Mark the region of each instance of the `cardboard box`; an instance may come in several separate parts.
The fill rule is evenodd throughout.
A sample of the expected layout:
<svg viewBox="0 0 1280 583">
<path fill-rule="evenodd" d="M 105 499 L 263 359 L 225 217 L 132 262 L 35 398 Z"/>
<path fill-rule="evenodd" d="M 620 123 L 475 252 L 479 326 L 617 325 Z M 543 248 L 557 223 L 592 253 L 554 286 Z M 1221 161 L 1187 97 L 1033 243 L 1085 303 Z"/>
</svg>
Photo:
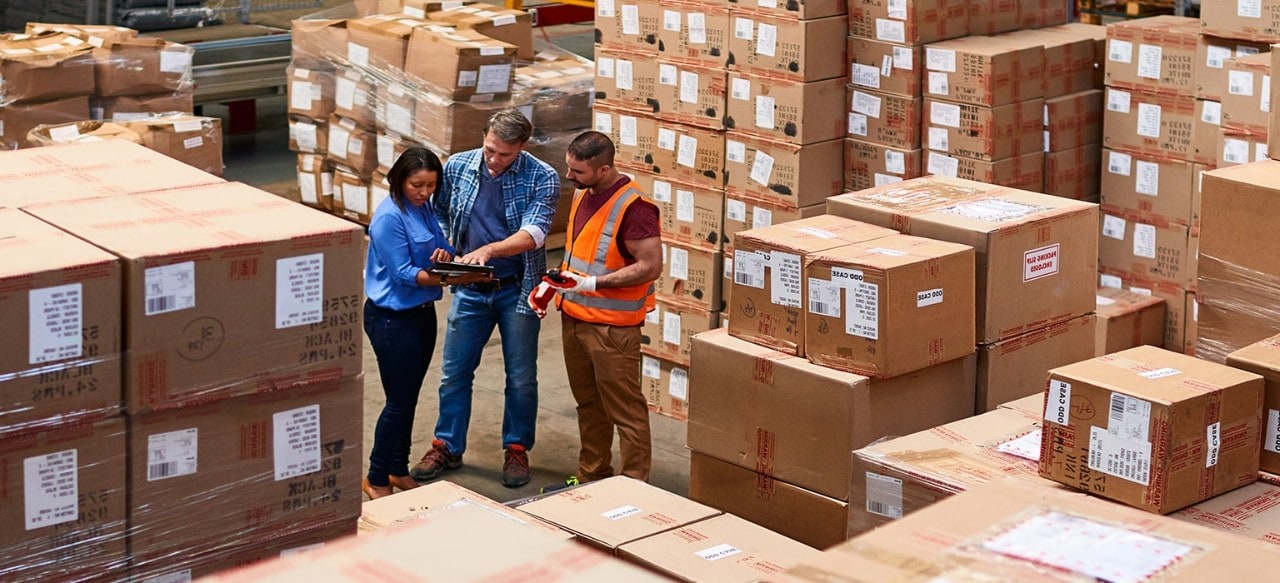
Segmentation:
<svg viewBox="0 0 1280 583">
<path fill-rule="evenodd" d="M 49 32 L 56 32 L 78 37 L 89 42 L 92 46 L 101 46 L 106 41 L 115 41 L 126 40 L 138 37 L 138 31 L 133 29 L 121 26 L 30 22 L 26 22 L 25 33 L 31 35 L 38 35 Z"/>
<path fill-rule="evenodd" d="M 160 114 L 178 112 L 190 114 L 194 111 L 194 94 L 192 89 L 177 92 L 138 96 L 90 97 L 90 114 L 93 119 L 123 121 L 133 121 L 150 117 L 155 114 Z"/>
<path fill-rule="evenodd" d="M 1039 151 L 993 162 L 959 156 L 951 156 L 930 150 L 926 155 L 924 174 L 942 175 L 1036 192 L 1043 190 L 1045 177 L 1045 154 Z"/>
<path fill-rule="evenodd" d="M 850 83 L 855 87 L 908 97 L 920 97 L 922 89 L 922 72 L 924 68 L 923 49 L 919 46 L 902 46 L 893 43 L 863 38 L 851 35 L 848 39 L 848 57 L 850 61 Z"/>
<path fill-rule="evenodd" d="M 1230 305 L 1223 307 L 1206 301 L 1199 304 L 1195 353 L 1197 357 L 1212 362 L 1224 362 L 1230 353 L 1280 333 L 1280 326 L 1271 320 L 1258 317 L 1257 313 L 1246 306 Z"/>
<path fill-rule="evenodd" d="M 26 211 L 123 258 L 125 283 L 125 391 L 127 408 L 131 414 L 295 386 L 357 374 L 361 368 L 360 295 L 359 267 L 364 257 L 360 228 L 242 184 L 224 183 L 164 193 L 34 205 Z M 244 297 L 272 298 L 276 301 L 243 302 Z"/>
<path fill-rule="evenodd" d="M 348 57 L 348 35 L 346 19 L 296 19 L 291 22 L 292 57 L 294 64 L 308 68 L 323 68 Z"/>
<path fill-rule="evenodd" d="M 417 93 L 418 98 L 412 100 L 414 107 L 411 119 L 414 130 L 408 137 L 414 141 L 423 143 L 442 156 L 482 147 L 484 126 L 492 115 L 509 106 L 509 102 L 503 100 L 472 102 L 451 101 L 432 94 Z M 381 128 L 398 133 L 394 127 L 389 125 Z M 393 111 L 392 104 L 387 104 L 388 115 Z"/>
<path fill-rule="evenodd" d="M 820 555 L 820 551 L 733 515 L 720 515 L 691 525 L 626 544 L 619 549 L 620 557 L 681 581 L 745 581 L 777 575 L 802 560 Z"/>
<path fill-rule="evenodd" d="M 1257 482 L 1184 509 L 1168 516 L 1175 519 L 1217 530 L 1229 532 L 1275 545 L 1280 544 L 1280 519 L 1277 515 L 1277 501 L 1280 497 L 1280 487 L 1276 483 L 1280 478 L 1269 474 L 1262 474 Z"/>
<path fill-rule="evenodd" d="M 1256 4 L 1247 3 L 1243 5 L 1237 3 L 1234 7 L 1228 2 L 1210 2 L 1211 9 L 1202 18 L 1203 33 L 1209 35 L 1271 43 L 1280 42 L 1280 14 L 1277 14 L 1277 5 L 1270 1 L 1261 1 Z"/>
<path fill-rule="evenodd" d="M 601 47 L 627 50 L 653 56 L 657 54 L 657 39 L 662 23 L 659 3 L 642 0 L 625 1 L 613 3 L 606 1 L 595 8 L 595 46 Z"/>
<path fill-rule="evenodd" d="M 288 83 L 287 90 L 289 99 L 288 114 L 305 117 L 315 120 L 327 119 L 334 112 L 335 80 L 333 72 L 300 68 L 291 65 L 287 70 Z"/>
<path fill-rule="evenodd" d="M 0 39 L 0 50 L 4 56 L 0 60 L 0 76 L 6 80 L 0 91 L 0 103 L 6 104 L 46 101 L 91 95 L 95 92 L 92 69 L 95 63 L 91 53 L 92 47 L 77 37 L 59 33 L 54 33 L 28 38 L 10 38 Z"/>
<path fill-rule="evenodd" d="M 1044 96 L 1044 84 L 1041 78 L 1045 73 L 1044 46 L 1037 40 L 1008 36 L 990 37 L 972 36 L 936 43 L 925 48 L 925 95 L 954 102 L 992 107 L 1022 102 Z"/>
<path fill-rule="evenodd" d="M 333 208 L 334 190 L 334 174 L 333 167 L 325 162 L 324 157 L 314 154 L 298 154 L 298 177 L 301 202 L 313 207 L 328 210 Z"/>
<path fill-rule="evenodd" d="M 133 121 L 125 121 L 124 125 L 139 134 L 143 145 L 160 153 L 216 176 L 221 176 L 223 172 L 223 144 L 221 119 L 216 117 L 200 117 L 183 114 L 170 114 Z"/>
<path fill-rule="evenodd" d="M 484 102 L 502 98 L 510 94 L 514 64 L 517 47 L 501 41 L 492 39 L 476 31 L 463 29 L 453 30 L 430 27 L 414 28 L 409 41 L 404 71 L 408 76 L 416 78 L 444 91 L 443 95 L 461 101 Z"/>
<path fill-rule="evenodd" d="M 656 304 L 655 309 L 649 312 L 642 327 L 641 352 L 647 355 L 667 360 L 687 367 L 690 363 L 690 355 L 693 335 L 718 327 L 718 313 L 691 309 L 677 305 L 668 304 L 664 301 Z"/>
<path fill-rule="evenodd" d="M 728 312 L 734 317 L 728 331 L 735 336 L 796 356 L 804 356 L 808 316 L 804 307 L 806 301 L 808 280 L 803 273 L 805 261 L 814 253 L 893 235 L 892 230 L 838 217 L 820 215 L 814 217 L 737 233 L 734 238 L 734 291 Z"/>
<path fill-rule="evenodd" d="M 441 509 L 462 501 L 468 504 L 480 506 L 510 521 L 531 526 L 565 540 L 571 540 L 573 535 L 516 509 L 505 505 L 447 480 L 440 480 L 422 485 L 417 488 L 375 500 L 369 500 L 362 503 L 358 525 L 362 533 L 373 532 L 430 517 Z"/>
<path fill-rule="evenodd" d="M 1065 151 L 1046 153 L 1044 157 L 1044 193 L 1084 201 L 1097 201 L 1103 190 L 1100 185 L 1101 162 L 1103 151 L 1100 144 L 1096 143 Z"/>
<path fill-rule="evenodd" d="M 65 98 L 47 102 L 29 103 L 16 103 L 0 106 L 0 150 L 11 150 L 33 146 L 27 138 L 30 131 L 39 125 L 72 123 L 89 119 L 89 100 L 87 96 Z"/>
<path fill-rule="evenodd" d="M 1110 274 L 1129 275 L 1150 280 L 1168 282 L 1176 286 L 1187 288 L 1194 286 L 1196 274 L 1195 252 L 1191 245 L 1191 233 L 1188 226 L 1170 222 L 1153 215 L 1144 215 L 1105 205 L 1102 210 L 1101 235 L 1099 239 L 1099 260 L 1100 270 Z"/>
<path fill-rule="evenodd" d="M 1246 164 L 1252 162 L 1268 160 L 1268 140 L 1265 135 L 1249 134 L 1238 134 L 1223 128 L 1215 166 L 1219 168 L 1235 165 Z"/>
<path fill-rule="evenodd" d="M 1165 301 L 1158 297 L 1140 294 L 1113 287 L 1099 287 L 1097 294 L 1097 316 L 1095 356 L 1107 355 L 1141 345 L 1158 346 L 1163 345 L 1166 316 Z"/>
<path fill-rule="evenodd" d="M 1222 107 L 1220 102 L 1205 100 L 1196 100 L 1193 127 L 1192 153 L 1187 159 L 1202 164 L 1212 166 L 1216 164 L 1218 155 L 1222 145 Z"/>
<path fill-rule="evenodd" d="M 1195 65 L 1196 98 L 1219 101 L 1227 94 L 1229 79 L 1226 64 L 1230 58 L 1239 58 L 1270 52 L 1270 44 L 1263 42 L 1253 42 L 1228 38 L 1220 38 L 1201 34 L 1199 37 Z"/>
<path fill-rule="evenodd" d="M 1095 36 L 1087 34 L 1074 27 L 1059 26 L 1048 29 L 1016 31 L 1003 36 L 1039 43 L 1044 46 L 1043 95 L 1047 101 L 1053 98 L 1098 89 L 1101 85 L 1095 82 L 1095 46 L 1098 42 Z M 1105 34 L 1105 29 L 1096 26 L 1099 33 Z"/>
<path fill-rule="evenodd" d="M 1165 301 L 1166 311 L 1163 347 L 1169 350 L 1185 352 L 1188 341 L 1189 324 L 1192 320 L 1191 315 L 1186 310 L 1191 293 L 1184 288 L 1165 282 L 1159 282 L 1146 279 L 1106 272 L 1099 270 L 1099 287 L 1112 287 L 1125 290 L 1142 295 L 1154 296 Z M 1227 352 L 1223 352 L 1218 361 L 1225 358 Z M 1195 344 L 1194 337 L 1189 342 Z"/>
<path fill-rule="evenodd" d="M 1266 136 L 1269 129 L 1271 94 L 1270 85 L 1271 57 L 1268 53 L 1251 56 L 1228 59 L 1225 67 L 1228 76 L 1226 93 L 1221 96 L 1222 111 L 1222 125 L 1224 129 Z"/>
<path fill-rule="evenodd" d="M 728 95 L 727 74 L 722 66 L 682 63 L 660 58 L 657 62 L 657 81 L 654 90 L 656 116 L 663 121 L 693 125 L 715 130 L 724 129 Z"/>
<path fill-rule="evenodd" d="M 1044 136 L 1044 100 L 1036 99 L 995 107 L 954 103 L 926 97 L 924 104 L 926 115 L 927 146 L 930 150 L 988 161 L 995 161 L 1037 152 L 1043 152 Z"/>
<path fill-rule="evenodd" d="M 1104 116 L 1103 145 L 1108 148 L 1126 152 L 1187 161 L 1197 160 L 1195 142 L 1201 132 L 1196 124 L 1197 101 L 1189 95 L 1165 94 L 1142 91 L 1128 91 L 1109 87 L 1106 91 L 1106 109 Z"/>
<path fill-rule="evenodd" d="M 1263 414 L 1264 427 L 1261 444 L 1261 469 L 1270 473 L 1280 469 L 1280 385 L 1276 385 L 1280 378 L 1280 344 L 1274 336 L 1248 345 L 1227 355 L 1226 365 L 1260 375 L 1265 379 Z"/>
<path fill-rule="evenodd" d="M 689 412 L 688 441 L 689 449 L 843 501 L 849 499 L 849 452 L 885 436 L 920 430 L 971 415 L 976 358 L 970 356 L 890 379 L 874 379 L 826 368 L 728 335 L 724 330 L 716 330 L 695 336 L 690 384 L 694 393 Z M 790 536 L 794 534 L 763 524 Z M 733 313 L 730 325 L 740 316 Z"/>
<path fill-rule="evenodd" d="M 844 16 L 847 12 L 847 4 L 843 2 L 835 2 L 831 0 L 815 0 L 801 4 L 790 3 L 776 3 L 749 3 L 746 7 L 759 12 L 770 12 L 781 18 L 795 18 L 803 21 L 837 15 Z"/>
<path fill-rule="evenodd" d="M 596 66 L 595 99 L 603 104 L 612 105 L 646 113 L 656 115 L 661 108 L 658 102 L 658 63 L 652 56 L 615 49 L 596 47 Z"/>
<path fill-rule="evenodd" d="M 657 30 L 657 51 L 660 58 L 695 63 L 723 70 L 729 64 L 731 27 L 730 9 L 727 4 L 698 3 L 692 2 L 675 1 L 663 3 L 647 2 L 655 13 L 660 9 L 661 25 Z M 827 4 L 832 4 L 831 0 L 824 0 Z"/>
<path fill-rule="evenodd" d="M 1114 23 L 1108 26 L 1107 56 L 1105 66 L 1107 86 L 1121 89 L 1191 96 L 1195 90 L 1195 61 L 1198 39 L 1201 32 L 1200 22 L 1193 18 L 1166 15 Z"/>
<path fill-rule="evenodd" d="M 851 139 L 844 139 L 844 190 L 855 191 L 922 176 L 922 151 L 918 149 L 912 150 L 901 150 L 874 143 Z"/>
<path fill-rule="evenodd" d="M 630 173 L 640 187 L 659 208 L 663 240 L 714 250 L 720 249 L 724 226 L 724 191 L 704 188 L 660 179 L 643 172 Z"/>
<path fill-rule="evenodd" d="M 1103 102 L 1104 91 L 1098 90 L 1090 90 L 1083 92 L 1044 100 L 1045 152 L 1060 152 L 1102 142 Z"/>
<path fill-rule="evenodd" d="M 375 81 L 356 68 L 338 68 L 334 76 L 334 113 L 343 118 L 352 120 L 363 128 L 376 128 L 376 117 L 377 113 Z M 327 119 L 327 116 L 315 119 Z"/>
<path fill-rule="evenodd" d="M 438 115 L 441 120 L 447 119 L 449 107 L 454 103 L 445 97 L 425 95 L 398 82 L 376 85 L 375 94 L 375 125 L 378 130 L 401 136 L 413 138 L 426 135 L 429 131 L 425 122 L 419 119 L 419 102 L 429 103 L 435 106 L 433 110 L 439 111 Z M 423 109 L 429 107 L 424 104 Z"/>
<path fill-rule="evenodd" d="M 839 139 L 804 146 L 754 137 L 731 131 L 725 135 L 726 152 L 724 173 L 727 179 L 726 191 L 762 200 L 769 200 L 797 208 L 818 203 L 843 191 L 843 143 Z"/>
<path fill-rule="evenodd" d="M 0 182 L 3 186 L 0 205 L 11 208 L 22 208 L 33 204 L 58 201 L 69 201 L 175 189 L 224 182 L 219 178 L 147 148 L 127 141 L 108 142 L 85 142 L 34 149 L 4 152 L 0 156 Z"/>
<path fill-rule="evenodd" d="M 1275 228 L 1270 214 L 1257 212 L 1264 200 L 1272 200 L 1280 186 L 1276 175 L 1280 162 L 1268 161 L 1225 168 L 1204 173 L 1201 186 L 1203 195 L 1200 252 L 1203 257 L 1201 303 L 1241 302 L 1243 292 L 1272 286 L 1269 277 L 1263 281 L 1267 286 L 1258 286 L 1253 277 L 1245 275 L 1256 271 L 1263 274 L 1280 273 L 1280 263 L 1273 252 L 1274 244 L 1268 234 Z M 1269 301 L 1253 305 L 1267 306 Z"/>
<path fill-rule="evenodd" d="M 795 83 L 733 71 L 728 77 L 730 90 L 724 122 L 725 128 L 741 133 L 801 145 L 808 145 L 840 138 L 845 134 L 845 114 L 840 104 L 845 94 L 844 79 L 833 79 L 808 83 Z"/>
<path fill-rule="evenodd" d="M 1102 88 L 1105 84 L 1105 77 L 1104 73 L 1107 50 L 1107 27 L 1095 24 L 1089 24 L 1078 22 L 1071 22 L 1050 27 L 1045 32 L 1055 33 L 1084 38 L 1094 41 L 1094 69 L 1093 82 L 1090 88 Z"/>
<path fill-rule="evenodd" d="M 130 547 L 135 566 L 143 568 L 170 560 L 173 552 L 194 553 L 216 549 L 227 538 L 251 539 L 269 533 L 296 532 L 308 526 L 340 519 L 353 520 L 360 514 L 359 496 L 355 494 L 359 477 L 362 431 L 359 413 L 363 397 L 363 375 L 329 381 L 308 388 L 258 395 L 172 411 L 131 416 L 129 423 Z M 228 510 L 207 516 L 198 532 L 188 528 L 190 517 L 186 506 L 162 503 L 188 497 L 192 491 L 219 491 L 217 498 L 205 500 Z"/>
<path fill-rule="evenodd" d="M 360 175 L 367 176 L 378 166 L 376 135 L 373 131 L 362 128 L 353 121 L 341 118 L 335 115 L 331 117 L 328 124 L 328 142 L 327 159 L 339 165 L 347 166 Z"/>
<path fill-rule="evenodd" d="M 642 354 L 641 365 L 641 390 L 645 397 L 650 411 L 680 420 L 687 420 L 689 391 L 688 376 L 688 365 L 657 358 Z"/>
<path fill-rule="evenodd" d="M 1070 20 L 1072 11 L 1070 7 L 1059 2 L 1051 0 L 1020 0 L 1018 8 L 1019 24 L 1018 28 L 1030 30 L 1049 26 L 1062 25 Z"/>
<path fill-rule="evenodd" d="M 334 167 L 334 202 L 332 210 L 334 214 L 351 220 L 361 224 L 368 224 L 377 205 L 381 203 L 381 199 L 375 200 L 375 192 L 371 175 L 367 178 L 346 167 L 338 165 Z"/>
<path fill-rule="evenodd" d="M 96 95 L 103 97 L 126 95 L 145 95 L 176 92 L 192 89 L 194 48 L 156 38 L 139 38 L 123 41 L 105 43 L 102 47 L 94 50 Z"/>
<path fill-rule="evenodd" d="M 723 305 L 720 293 L 720 288 L 722 268 L 720 252 L 692 246 L 662 242 L 664 268 L 654 283 L 657 297 L 674 305 L 710 311 L 720 311 Z"/>
<path fill-rule="evenodd" d="M 129 558 L 126 553 L 125 422 L 120 416 L 89 423 L 54 424 L 0 436 L 0 445 L 6 453 L 0 460 L 0 472 L 4 486 L 0 491 L 4 511 L 0 515 L 0 547 L 8 550 L 0 564 L 0 575 L 13 580 L 84 579 L 123 571 Z"/>
<path fill-rule="evenodd" d="M 919 97 L 906 97 L 860 90 L 850 86 L 848 90 L 848 101 L 849 107 L 847 127 L 848 137 L 904 149 L 919 149 L 921 145 L 921 123 L 924 112 L 924 99 Z"/>
<path fill-rule="evenodd" d="M 1017 30 L 1020 28 L 1020 5 L 1023 0 L 969 0 L 967 14 L 969 34 L 973 36 L 984 35 L 989 35 Z"/>
<path fill-rule="evenodd" d="M 1093 313 L 1075 319 L 1050 325 L 994 344 L 980 345 L 978 349 L 978 369 L 975 414 L 993 410 L 1002 403 L 1043 391 L 1044 384 L 1051 369 L 1094 357 L 1093 339 L 1096 333 L 1096 319 Z"/>
<path fill-rule="evenodd" d="M 770 75 L 798 82 L 809 82 L 842 77 L 847 63 L 845 54 L 848 25 L 846 18 L 839 16 L 802 20 L 780 18 L 773 12 L 744 8 L 733 11 L 733 36 L 729 42 L 730 59 L 728 66 L 730 71 L 756 75 Z"/>
<path fill-rule="evenodd" d="M 908 46 L 919 46 L 948 39 L 962 37 L 968 34 L 968 0 L 908 0 L 903 4 L 896 3 L 892 6 L 875 0 L 856 0 L 848 4 L 848 27 L 850 36 L 883 41 Z"/>
<path fill-rule="evenodd" d="M 622 167 L 630 169 L 638 169 L 646 173 L 653 173 L 654 155 L 657 145 L 657 122 L 652 116 L 603 103 L 596 103 L 593 108 L 593 129 L 609 135 L 616 146 L 615 161 Z"/>
<path fill-rule="evenodd" d="M 1061 580 L 1085 580 L 1106 577 L 1126 577 L 1136 581 L 1156 577 L 1172 581 L 1193 581 L 1224 578 L 1242 578 L 1280 566 L 1274 546 L 1195 525 L 1126 508 L 1089 496 L 1011 478 L 978 486 L 828 551 L 814 561 L 797 566 L 785 576 L 794 581 L 838 580 L 841 574 L 854 573 L 873 580 L 923 580 L 920 574 L 942 572 L 972 580 L 1026 581 L 1057 577 Z M 1079 529 L 1091 533 L 1090 543 L 1081 543 Z M 1132 563 L 1134 556 L 1143 558 L 1141 566 Z"/>
<path fill-rule="evenodd" d="M 197 579 L 263 562 L 321 549 L 327 546 L 355 536 L 357 529 L 350 519 L 346 519 L 313 527 L 301 532 L 252 541 L 238 541 L 223 548 L 199 555 L 184 554 L 152 565 L 148 568 L 132 568 L 129 572 L 130 580 L 155 581 Z"/>
<path fill-rule="evenodd" d="M 1197 294 L 1193 292 L 1186 293 L 1185 314 L 1187 315 L 1185 323 L 1185 335 L 1183 347 L 1183 353 L 1192 356 L 1197 356 L 1196 348 L 1198 340 L 1198 329 L 1199 303 L 1197 299 Z"/>
<path fill-rule="evenodd" d="M 328 133 L 327 123 L 320 123 L 305 119 L 290 118 L 289 123 L 289 135 L 290 139 L 289 148 L 293 152 L 324 155 L 328 148 Z"/>
<path fill-rule="evenodd" d="M 410 40 L 415 29 L 434 24 L 427 20 L 406 15 L 377 14 L 346 20 L 347 36 L 345 50 L 341 53 L 349 64 L 394 78 L 399 72 L 406 71 L 406 54 L 409 48 Z M 449 28 L 439 25 L 434 25 L 440 28 Z"/>
<path fill-rule="evenodd" d="M 722 239 L 724 249 L 731 258 L 734 250 L 734 242 L 736 234 L 742 231 L 761 228 L 826 214 L 826 202 L 799 208 L 795 208 L 758 200 L 739 194 L 726 194 L 724 225 L 724 231 Z M 730 261 L 726 266 L 727 279 L 731 282 L 733 278 L 732 265 Z M 732 286 L 725 286 L 725 292 L 727 300 L 728 288 Z"/>
<path fill-rule="evenodd" d="M 1042 421 L 1042 416 L 1045 405 L 1045 396 L 1042 394 L 1035 394 L 1008 402 L 1000 405 L 998 409 L 1011 409 L 1028 413 L 1036 418 L 1037 422 Z M 1038 461 L 1039 451 L 1037 444 L 1032 444 L 1032 448 L 1035 452 Z M 1038 474 L 1038 470 L 1033 470 L 1034 473 Z"/>
<path fill-rule="evenodd" d="M 807 284 L 807 312 L 805 316 L 805 354 L 811 363 L 879 378 L 889 378 L 973 354 L 973 345 L 969 340 L 974 334 L 974 293 L 973 250 L 968 246 L 904 235 L 893 235 L 871 241 L 817 252 L 805 258 L 803 277 Z"/>
<path fill-rule="evenodd" d="M 1108 149 L 1104 151 L 1102 164 L 1105 169 L 1101 176 L 1101 188 L 1106 205 L 1132 212 L 1157 215 L 1170 222 L 1191 225 L 1199 213 L 1199 208 L 1193 208 L 1194 194 L 1198 181 L 1198 171 L 1204 167 L 1193 163 L 1140 155 L 1133 155 Z"/>
<path fill-rule="evenodd" d="M 559 132 L 575 131 L 591 126 L 591 107 L 594 97 L 595 71 L 589 61 L 564 59 L 552 61 L 542 61 L 516 68 L 512 102 L 530 104 L 520 107 L 538 131 Z"/>
<path fill-rule="evenodd" d="M 847 540 L 848 503 L 823 495 L 721 460 L 693 451 L 690 456 L 689 495 L 691 499 L 713 505 L 731 515 L 739 517 L 807 545 L 822 549 Z"/>
<path fill-rule="evenodd" d="M 1143 346 L 1052 370 L 1048 386 L 1040 473 L 1043 477 L 1146 511 L 1166 514 L 1257 480 L 1259 443 L 1261 435 L 1263 382 L 1260 376 L 1153 347 Z M 1107 410 L 1105 427 L 1099 408 Z"/>
<path fill-rule="evenodd" d="M 96 420 L 121 413 L 121 336 L 120 319 L 121 269 L 117 258 L 18 210 L 0 209 L 0 227 L 6 235 L 0 250 L 1 309 L 12 316 L 0 340 L 7 348 L 0 359 L 0 422 L 7 431 L 46 429 L 54 425 Z"/>
<path fill-rule="evenodd" d="M 518 506 L 523 511 L 577 535 L 583 543 L 614 553 L 622 545 L 719 515 L 719 511 L 668 492 L 640 481 L 622 476 L 617 476 L 593 482 Z"/>
<path fill-rule="evenodd" d="M 142 139 L 136 132 L 123 125 L 115 123 L 98 121 L 81 121 L 69 123 L 37 126 L 28 133 L 27 140 L 35 147 L 87 141 L 120 140 L 141 144 Z"/>
<path fill-rule="evenodd" d="M 871 444 L 853 452 L 849 526 L 850 536 L 862 534 L 975 487 L 1007 476 L 1051 488 L 1057 484 L 1038 477 L 1038 465 L 1043 403 L 1039 401 L 1034 412 L 1001 408 L 933 428 Z"/>
<path fill-rule="evenodd" d="M 970 245 L 977 251 L 977 343 L 990 343 L 1091 312 L 1094 308 L 1093 284 L 1097 267 L 1096 237 L 1092 234 L 1098 225 L 1097 205 L 967 181 L 934 176 L 829 199 L 827 212 L 896 229 L 908 234 Z"/>
<path fill-rule="evenodd" d="M 532 29 L 532 15 L 524 10 L 489 6 L 479 6 L 473 5 L 445 11 L 435 11 L 428 13 L 427 18 L 433 21 L 444 23 L 460 29 L 473 30 L 485 36 L 517 47 L 517 58 L 524 60 L 533 60 L 536 55 L 534 48 Z"/>
<path fill-rule="evenodd" d="M 645 155 L 652 157 L 652 170 L 655 175 L 692 185 L 712 189 L 725 188 L 726 141 L 724 133 L 717 131 L 658 120 L 655 124 L 656 148 Z M 643 131 L 637 128 L 637 136 Z M 627 130 L 625 126 L 619 132 Z"/>
</svg>

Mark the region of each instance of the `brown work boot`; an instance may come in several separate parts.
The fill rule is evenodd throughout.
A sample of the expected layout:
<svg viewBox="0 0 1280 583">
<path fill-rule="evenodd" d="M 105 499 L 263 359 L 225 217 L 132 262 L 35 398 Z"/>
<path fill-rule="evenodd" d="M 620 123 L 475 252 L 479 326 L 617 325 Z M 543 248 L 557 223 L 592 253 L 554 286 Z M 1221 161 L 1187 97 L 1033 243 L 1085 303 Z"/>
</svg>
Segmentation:
<svg viewBox="0 0 1280 583">
<path fill-rule="evenodd" d="M 530 480 L 530 471 L 527 450 L 520 444 L 511 444 L 506 449 L 504 462 L 502 482 L 505 487 L 512 488 L 517 488 L 528 484 Z"/>
<path fill-rule="evenodd" d="M 420 462 L 410 470 L 410 476 L 418 482 L 426 482 L 438 478 L 443 471 L 456 469 L 462 466 L 462 456 L 450 454 L 442 440 L 434 439 L 430 450 L 424 455 Z"/>
</svg>

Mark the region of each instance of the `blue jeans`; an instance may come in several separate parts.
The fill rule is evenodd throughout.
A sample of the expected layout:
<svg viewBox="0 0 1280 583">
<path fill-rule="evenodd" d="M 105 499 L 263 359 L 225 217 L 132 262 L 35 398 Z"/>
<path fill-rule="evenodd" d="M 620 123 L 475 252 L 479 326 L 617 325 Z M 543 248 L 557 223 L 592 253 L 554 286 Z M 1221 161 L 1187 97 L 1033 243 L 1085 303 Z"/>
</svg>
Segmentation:
<svg viewBox="0 0 1280 583">
<path fill-rule="evenodd" d="M 408 462 L 412 439 L 412 428 L 420 391 L 435 348 L 437 333 L 437 321 L 434 304 L 429 303 L 420 308 L 398 311 L 379 307 L 367 300 L 364 307 L 364 327 L 376 356 L 386 402 L 376 424 L 368 474 L 370 485 L 387 486 L 389 475 L 408 476 Z"/>
<path fill-rule="evenodd" d="M 461 455 L 465 452 L 471 411 L 474 374 L 480 363 L 482 352 L 496 325 L 500 333 L 505 369 L 505 403 L 502 430 L 502 448 L 517 444 L 531 450 L 534 445 L 538 401 L 537 388 L 537 367 L 538 339 L 541 321 L 535 316 L 517 313 L 517 305 L 525 299 L 518 284 L 491 291 L 479 291 L 461 286 L 455 288 L 444 340 L 439 414 L 434 437 L 444 442 L 451 454 Z"/>
</svg>

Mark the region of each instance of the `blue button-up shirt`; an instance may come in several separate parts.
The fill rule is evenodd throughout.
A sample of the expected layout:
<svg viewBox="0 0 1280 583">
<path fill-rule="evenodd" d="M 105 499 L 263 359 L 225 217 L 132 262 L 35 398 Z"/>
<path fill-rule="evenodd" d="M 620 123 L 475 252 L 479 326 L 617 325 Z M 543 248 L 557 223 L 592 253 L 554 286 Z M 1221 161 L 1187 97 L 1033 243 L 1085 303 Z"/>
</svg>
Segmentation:
<svg viewBox="0 0 1280 583">
<path fill-rule="evenodd" d="M 532 236 L 536 244 L 535 248 L 520 254 L 523 265 L 522 285 L 523 295 L 527 296 L 540 281 L 546 269 L 546 257 L 544 243 L 560 197 L 560 180 L 554 169 L 523 150 L 508 169 L 499 177 L 501 181 L 506 224 L 512 233 L 523 229 Z M 445 233 L 454 245 L 458 245 L 471 222 L 471 215 L 479 190 L 479 172 L 486 171 L 482 163 L 482 148 L 451 155 L 448 159 L 434 200 L 437 216 Z M 534 315 L 522 297 L 516 309 L 519 313 Z"/>
<path fill-rule="evenodd" d="M 428 270 L 434 265 L 430 258 L 436 249 L 443 248 L 453 253 L 453 247 L 444 235 L 430 203 L 417 207 L 407 203 L 402 211 L 390 197 L 379 204 L 370 222 L 369 233 L 370 238 L 365 273 L 365 294 L 376 306 L 396 310 L 411 309 L 442 298 L 442 288 L 436 286 L 424 287 L 417 285 L 417 274 L 422 270 Z"/>
</svg>

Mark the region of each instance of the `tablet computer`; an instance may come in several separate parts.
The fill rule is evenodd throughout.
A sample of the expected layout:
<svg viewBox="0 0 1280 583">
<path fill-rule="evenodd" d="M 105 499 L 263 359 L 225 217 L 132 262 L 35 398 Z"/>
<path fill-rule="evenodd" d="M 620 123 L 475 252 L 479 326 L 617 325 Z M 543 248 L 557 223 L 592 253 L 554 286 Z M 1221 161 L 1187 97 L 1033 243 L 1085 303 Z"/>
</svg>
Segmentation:
<svg viewBox="0 0 1280 583">
<path fill-rule="evenodd" d="M 454 262 L 436 262 L 432 268 L 427 271 L 433 274 L 440 275 L 457 276 L 475 273 L 483 274 L 492 276 L 494 271 L 494 267 L 490 265 L 469 264 Z"/>
</svg>

